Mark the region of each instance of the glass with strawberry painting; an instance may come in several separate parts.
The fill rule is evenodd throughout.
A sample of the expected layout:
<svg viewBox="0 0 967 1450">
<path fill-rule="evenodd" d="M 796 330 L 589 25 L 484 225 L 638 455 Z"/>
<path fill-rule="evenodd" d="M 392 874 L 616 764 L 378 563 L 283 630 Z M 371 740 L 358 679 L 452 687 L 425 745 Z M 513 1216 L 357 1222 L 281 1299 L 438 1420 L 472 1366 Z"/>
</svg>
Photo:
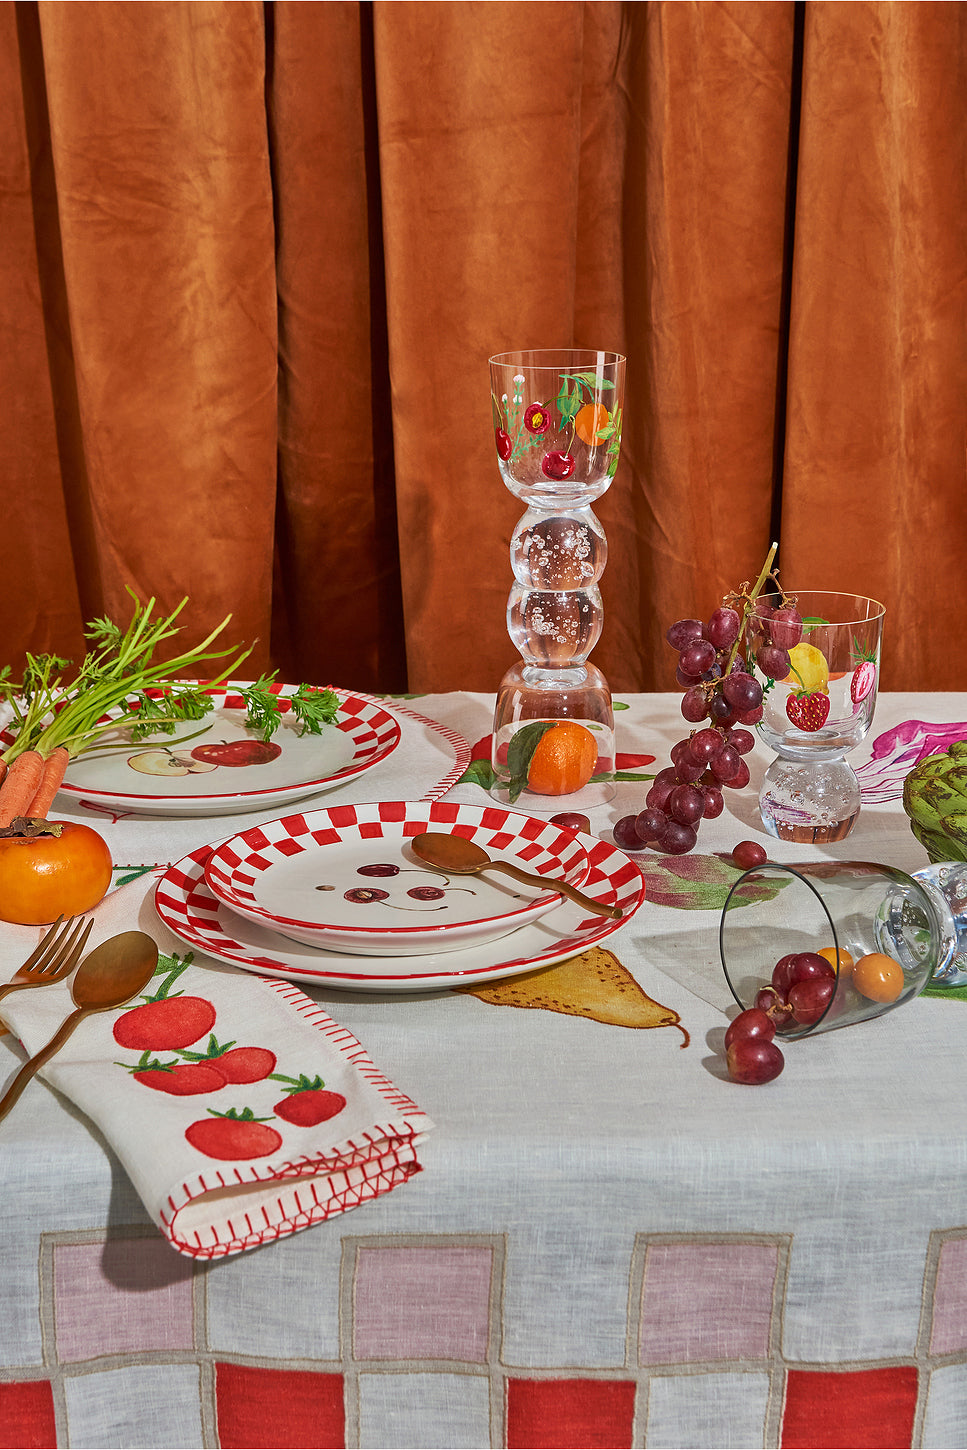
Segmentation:
<svg viewBox="0 0 967 1450">
<path fill-rule="evenodd" d="M 512 535 L 510 557 L 514 580 L 507 603 L 507 630 L 521 658 L 507 670 L 498 688 L 492 742 L 493 794 L 497 800 L 534 811 L 560 810 L 563 796 L 568 809 L 584 810 L 611 799 L 614 793 L 614 721 L 610 688 L 603 674 L 588 658 L 603 632 L 603 609 L 599 584 L 608 557 L 605 533 L 590 506 L 608 490 L 617 470 L 621 437 L 625 359 L 617 353 L 582 349 L 543 349 L 500 353 L 490 359 L 494 438 L 499 471 L 506 488 L 527 507 Z"/>
<path fill-rule="evenodd" d="M 863 741 L 872 723 L 877 693 L 884 606 L 869 597 L 828 591 L 790 592 L 757 602 L 748 630 L 748 654 L 765 680 L 759 734 L 777 757 L 766 773 L 759 795 L 760 814 L 766 829 L 779 838 L 801 842 L 824 842 L 844 839 L 852 829 L 860 809 L 860 786 L 846 756 Z"/>
</svg>

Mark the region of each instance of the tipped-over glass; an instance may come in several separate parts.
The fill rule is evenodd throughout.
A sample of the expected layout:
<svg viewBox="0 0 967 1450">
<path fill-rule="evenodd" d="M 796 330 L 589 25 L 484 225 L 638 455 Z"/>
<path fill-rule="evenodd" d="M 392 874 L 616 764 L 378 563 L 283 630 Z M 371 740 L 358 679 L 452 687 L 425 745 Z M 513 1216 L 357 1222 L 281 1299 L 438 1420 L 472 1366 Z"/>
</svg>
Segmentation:
<svg viewBox="0 0 967 1450">
<path fill-rule="evenodd" d="M 858 778 L 844 757 L 864 739 L 872 722 L 877 692 L 884 606 L 868 597 L 827 591 L 788 592 L 804 622 L 801 640 L 787 649 L 791 668 L 783 679 L 766 679 L 759 735 L 778 755 L 767 772 L 758 798 L 763 825 L 774 837 L 801 842 L 824 842 L 844 839 L 849 834 L 861 809 Z M 763 646 L 787 647 L 787 625 L 780 615 L 763 618 L 752 616 L 749 633 L 749 658 L 760 660 Z"/>
<path fill-rule="evenodd" d="M 800 1004 L 780 1022 L 778 1038 L 796 1038 L 878 1017 L 918 995 L 949 956 L 956 933 L 948 902 L 934 885 L 886 865 L 864 862 L 821 861 L 791 865 L 768 863 L 745 872 L 732 887 L 720 919 L 720 955 L 728 984 L 741 1009 L 777 1007 L 774 994 Z M 802 977 L 805 986 L 795 995 L 789 981 L 773 975 L 784 971 L 796 980 L 790 959 L 802 953 L 826 957 L 828 975 Z"/>
</svg>

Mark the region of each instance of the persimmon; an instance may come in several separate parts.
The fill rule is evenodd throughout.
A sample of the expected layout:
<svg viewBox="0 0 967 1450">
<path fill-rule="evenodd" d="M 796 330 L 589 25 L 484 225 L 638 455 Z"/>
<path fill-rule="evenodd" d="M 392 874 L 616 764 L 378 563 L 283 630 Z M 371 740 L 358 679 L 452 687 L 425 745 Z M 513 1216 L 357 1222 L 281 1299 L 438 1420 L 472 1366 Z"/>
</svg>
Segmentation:
<svg viewBox="0 0 967 1450">
<path fill-rule="evenodd" d="M 19 833 L 0 834 L 0 920 L 35 926 L 50 923 L 60 915 L 70 917 L 89 911 L 103 898 L 111 883 L 113 865 L 110 851 L 104 839 L 93 829 L 81 823 L 42 821 Z"/>
</svg>

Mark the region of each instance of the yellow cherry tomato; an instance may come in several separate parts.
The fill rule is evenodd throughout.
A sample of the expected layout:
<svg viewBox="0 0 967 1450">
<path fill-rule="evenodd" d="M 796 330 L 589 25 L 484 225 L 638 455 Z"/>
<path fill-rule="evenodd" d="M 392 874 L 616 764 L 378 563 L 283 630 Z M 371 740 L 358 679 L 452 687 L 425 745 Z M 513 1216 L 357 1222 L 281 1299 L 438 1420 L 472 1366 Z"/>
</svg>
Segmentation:
<svg viewBox="0 0 967 1450">
<path fill-rule="evenodd" d="M 840 948 L 838 952 L 839 960 L 839 976 L 841 980 L 846 980 L 851 976 L 854 966 L 853 956 L 844 948 Z M 825 959 L 835 968 L 836 964 L 837 948 L 827 947 L 818 951 L 817 955 Z"/>
<path fill-rule="evenodd" d="M 811 692 L 828 693 L 829 675 L 828 663 L 823 653 L 815 646 L 805 642 L 801 642 L 789 650 L 790 664 L 790 671 L 783 683 Z"/>
<path fill-rule="evenodd" d="M 884 1003 L 893 1003 L 900 995 L 904 986 L 904 977 L 901 967 L 893 958 L 881 953 L 870 953 L 856 961 L 853 972 L 853 983 L 860 993 L 871 1000 Z"/>
</svg>

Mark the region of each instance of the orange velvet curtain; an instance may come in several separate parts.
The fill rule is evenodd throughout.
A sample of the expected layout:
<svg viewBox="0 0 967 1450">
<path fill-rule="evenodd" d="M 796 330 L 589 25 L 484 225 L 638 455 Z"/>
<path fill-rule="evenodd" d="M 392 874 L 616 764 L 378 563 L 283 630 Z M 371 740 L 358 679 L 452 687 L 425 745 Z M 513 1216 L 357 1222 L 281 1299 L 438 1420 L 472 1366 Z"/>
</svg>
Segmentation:
<svg viewBox="0 0 967 1450">
<path fill-rule="evenodd" d="M 187 594 L 186 641 L 232 612 L 227 638 L 258 642 L 253 667 L 277 667 L 285 678 L 380 691 L 492 690 L 515 655 L 504 630 L 509 538 L 521 507 L 500 485 L 492 442 L 487 355 L 507 348 L 577 345 L 621 350 L 628 358 L 623 455 L 613 487 L 596 508 L 609 538 L 604 634 L 594 656 L 616 690 L 675 688 L 663 630 L 678 615 L 708 612 L 725 590 L 756 574 L 773 538 L 788 584 L 871 593 L 887 605 L 883 675 L 886 688 L 967 688 L 967 658 L 955 648 L 967 545 L 967 107 L 967 6 L 960 2 L 574 3 L 155 0 L 151 3 L 9 0 L 0 7 L 0 419 L 2 664 L 46 648 L 77 657 L 85 619 L 130 614 L 128 588 L 169 608 Z"/>
</svg>

